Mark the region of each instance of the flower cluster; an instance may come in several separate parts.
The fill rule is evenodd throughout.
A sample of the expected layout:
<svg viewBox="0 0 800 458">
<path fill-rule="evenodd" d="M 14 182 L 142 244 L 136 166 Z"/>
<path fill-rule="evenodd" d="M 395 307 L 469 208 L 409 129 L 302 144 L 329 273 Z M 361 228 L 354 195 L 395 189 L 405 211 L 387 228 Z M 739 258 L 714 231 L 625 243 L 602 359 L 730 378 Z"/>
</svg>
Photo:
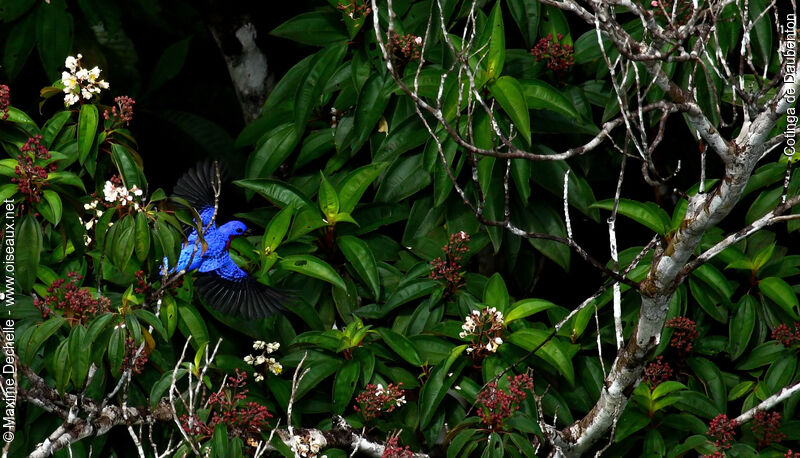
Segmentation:
<svg viewBox="0 0 800 458">
<path fill-rule="evenodd" d="M 557 34 L 557 38 L 551 34 L 540 39 L 534 47 L 530 51 L 537 61 L 545 60 L 547 68 L 555 72 L 562 72 L 569 69 L 574 63 L 574 50 L 572 45 L 559 43 L 563 38 L 563 34 Z"/>
<path fill-rule="evenodd" d="M 185 414 L 180 418 L 183 428 L 188 434 L 207 436 L 212 435 L 215 427 L 221 423 L 226 425 L 228 433 L 243 440 L 249 444 L 256 444 L 261 431 L 268 428 L 268 421 L 272 416 L 266 407 L 254 402 L 242 403 L 248 392 L 246 385 L 247 374 L 236 369 L 236 375 L 228 377 L 228 387 L 210 395 L 208 399 L 208 407 L 213 411 L 209 420 L 205 423 L 195 416 L 189 416 Z"/>
<path fill-rule="evenodd" d="M 466 351 L 474 360 L 480 360 L 496 352 L 499 346 L 503 344 L 502 336 L 504 335 L 504 319 L 503 314 L 494 307 L 490 307 L 479 311 L 474 309 L 470 315 L 466 316 L 459 336 L 463 339 L 471 339 L 471 344 L 467 347 Z"/>
<path fill-rule="evenodd" d="M 398 435 L 392 435 L 387 441 L 381 458 L 412 458 L 414 455 L 413 451 L 407 446 L 403 447 L 399 446 L 398 439 Z"/>
<path fill-rule="evenodd" d="M 368 0 L 345 0 L 345 3 L 339 3 L 337 8 L 347 15 L 351 20 L 358 20 L 368 15 L 371 11 Z"/>
<path fill-rule="evenodd" d="M 511 417 L 513 413 L 519 409 L 519 405 L 527 396 L 526 391 L 533 390 L 533 382 L 531 376 L 527 374 L 521 374 L 514 377 L 508 375 L 508 391 L 502 389 L 498 387 L 497 382 L 490 382 L 485 389 L 480 392 L 477 398 L 476 404 L 478 408 L 477 414 L 485 425 L 491 430 L 496 431 L 502 429 L 503 422 Z"/>
<path fill-rule="evenodd" d="M 400 407 L 406 403 L 405 392 L 401 387 L 402 383 L 396 385 L 390 384 L 384 388 L 382 384 L 368 384 L 362 392 L 357 396 L 355 400 L 358 405 L 353 407 L 355 411 L 361 413 L 366 421 L 370 421 L 385 413 L 389 413 Z"/>
<path fill-rule="evenodd" d="M 672 378 L 673 374 L 673 370 L 668 362 L 663 362 L 663 356 L 659 356 L 652 362 L 644 369 L 644 380 L 649 386 L 652 392 L 659 384 Z"/>
<path fill-rule="evenodd" d="M 784 458 L 800 458 L 800 452 L 794 452 L 790 449 L 789 449 L 784 456 Z"/>
<path fill-rule="evenodd" d="M 734 419 L 730 419 L 724 414 L 719 414 L 710 422 L 708 430 L 706 434 L 715 440 L 715 446 L 717 449 L 726 450 L 730 448 L 734 439 L 735 434 L 735 430 L 738 426 L 738 422 Z"/>
<path fill-rule="evenodd" d="M 61 81 L 64 87 L 63 92 L 65 93 L 64 100 L 66 106 L 71 106 L 79 102 L 81 97 L 86 100 L 90 100 L 95 94 L 99 94 L 102 89 L 109 89 L 109 84 L 105 81 L 99 79 L 101 71 L 97 66 L 89 70 L 81 67 L 80 62 L 82 55 L 77 53 L 77 57 L 72 56 L 68 56 L 65 61 L 65 66 L 69 71 L 63 71 Z"/>
<path fill-rule="evenodd" d="M 779 431 L 781 423 L 781 414 L 777 412 L 768 413 L 764 411 L 760 411 L 755 414 L 751 428 L 754 435 L 758 440 L 758 444 L 759 448 L 767 447 L 772 443 L 778 443 L 786 437 L 785 434 Z"/>
<path fill-rule="evenodd" d="M 323 444 L 317 437 L 307 432 L 301 435 L 294 435 L 291 440 L 291 450 L 295 453 L 295 457 L 308 458 L 313 458 L 317 457 Z"/>
<path fill-rule="evenodd" d="M 393 55 L 393 61 L 400 71 L 406 64 L 412 61 L 420 59 L 421 54 L 422 38 L 411 34 L 401 35 L 393 31 L 389 37 L 389 47 Z"/>
<path fill-rule="evenodd" d="M 463 274 L 461 268 L 461 262 L 466 254 L 469 250 L 467 244 L 470 240 L 469 235 L 462 231 L 450 235 L 449 242 L 442 248 L 445 255 L 444 260 L 441 256 L 431 261 L 432 269 L 430 278 L 435 280 L 444 279 L 448 284 L 447 295 L 453 295 L 463 283 Z"/>
<path fill-rule="evenodd" d="M 133 118 L 133 107 L 136 101 L 132 98 L 127 96 L 119 96 L 114 99 L 117 105 L 111 108 L 111 113 L 108 109 L 104 109 L 103 116 L 105 120 L 111 120 L 112 126 L 128 125 Z"/>
<path fill-rule="evenodd" d="M 129 203 L 134 210 L 139 210 L 140 206 L 139 203 L 134 201 L 134 197 L 141 197 L 144 192 L 135 185 L 129 189 L 126 188 L 118 176 L 114 176 L 110 180 L 106 181 L 103 190 L 104 200 L 110 203 L 126 207 Z"/>
<path fill-rule="evenodd" d="M 257 366 L 265 364 L 265 369 L 276 375 L 280 375 L 283 369 L 282 365 L 273 357 L 265 356 L 271 354 L 279 349 L 280 343 L 275 342 L 269 343 L 262 341 L 255 341 L 252 347 L 256 350 L 262 350 L 261 354 L 254 357 L 251 353 L 244 357 L 244 362 L 249 365 Z M 259 382 L 264 380 L 264 375 L 260 373 L 255 373 L 255 381 Z"/>
<path fill-rule="evenodd" d="M 5 120 L 9 117 L 10 97 L 10 91 L 8 85 L 0 85 L 0 113 L 3 113 L 0 116 L 0 120 Z"/>
<path fill-rule="evenodd" d="M 70 272 L 67 279 L 56 279 L 47 289 L 48 296 L 43 299 L 34 298 L 34 306 L 39 309 L 43 318 L 47 319 L 52 314 L 54 309 L 61 311 L 62 316 L 73 323 L 84 324 L 90 319 L 98 314 L 108 311 L 110 304 L 110 300 L 104 296 L 95 297 L 88 288 L 80 288 L 79 286 L 82 276 L 74 272 Z"/>
<path fill-rule="evenodd" d="M 28 203 L 37 203 L 41 201 L 43 188 L 49 186 L 47 179 L 50 173 L 56 171 L 56 165 L 52 163 L 46 166 L 37 165 L 35 161 L 46 161 L 50 159 L 51 155 L 47 149 L 42 143 L 43 137 L 40 135 L 35 135 L 27 140 L 20 150 L 21 152 L 17 159 L 17 165 L 15 168 L 16 177 L 11 178 L 12 182 L 17 184 L 18 191 L 25 196 Z"/>
<path fill-rule="evenodd" d="M 777 340 L 787 348 L 790 348 L 795 345 L 800 345 L 800 322 L 794 322 L 792 330 L 785 324 L 781 324 L 775 327 L 772 331 L 772 338 Z"/>
<path fill-rule="evenodd" d="M 132 337 L 127 337 L 125 344 L 125 352 L 121 367 L 121 373 L 125 372 L 129 369 L 135 374 L 141 374 L 149 358 L 145 347 L 140 352 L 139 349 L 140 345 L 137 345 L 135 341 Z"/>
<path fill-rule="evenodd" d="M 692 320 L 686 317 L 679 316 L 672 318 L 665 323 L 665 327 L 673 328 L 674 330 L 670 343 L 670 346 L 676 349 L 683 355 L 688 354 L 693 348 L 693 342 L 699 337 L 696 328 L 696 323 Z"/>
</svg>

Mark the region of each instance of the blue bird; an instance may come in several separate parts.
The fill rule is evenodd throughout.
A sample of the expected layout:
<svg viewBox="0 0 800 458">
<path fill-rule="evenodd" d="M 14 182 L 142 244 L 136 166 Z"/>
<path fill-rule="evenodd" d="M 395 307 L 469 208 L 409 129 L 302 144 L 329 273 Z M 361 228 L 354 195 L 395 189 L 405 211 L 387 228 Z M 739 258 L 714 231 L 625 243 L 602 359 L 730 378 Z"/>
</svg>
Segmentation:
<svg viewBox="0 0 800 458">
<path fill-rule="evenodd" d="M 169 273 L 197 270 L 194 285 L 207 304 L 224 314 L 239 316 L 249 319 L 260 319 L 286 309 L 283 305 L 287 298 L 286 294 L 259 282 L 236 264 L 229 255 L 230 243 L 234 238 L 245 234 L 247 227 L 243 222 L 235 220 L 228 222 L 217 227 L 214 221 L 215 205 L 214 184 L 218 182 L 218 163 L 200 163 L 181 177 L 176 184 L 173 194 L 186 200 L 199 214 L 204 231 L 203 236 L 204 245 L 198 241 L 197 228 L 192 229 L 183 245 L 176 265 L 169 269 Z"/>
</svg>

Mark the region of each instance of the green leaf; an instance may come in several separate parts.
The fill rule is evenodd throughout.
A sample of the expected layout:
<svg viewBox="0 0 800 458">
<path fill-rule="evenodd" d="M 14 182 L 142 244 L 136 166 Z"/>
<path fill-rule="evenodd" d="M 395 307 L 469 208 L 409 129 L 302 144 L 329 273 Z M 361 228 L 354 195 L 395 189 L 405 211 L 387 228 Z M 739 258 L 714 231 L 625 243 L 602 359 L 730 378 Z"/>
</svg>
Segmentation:
<svg viewBox="0 0 800 458">
<path fill-rule="evenodd" d="M 291 154 L 300 139 L 293 123 L 286 123 L 277 127 L 264 135 L 264 140 L 253 154 L 248 157 L 246 168 L 246 178 L 266 178 L 273 174 L 280 166 Z"/>
<path fill-rule="evenodd" d="M 424 171 L 420 153 L 415 155 L 398 158 L 392 165 L 386 173 L 379 187 L 374 201 L 381 202 L 398 202 L 407 198 L 428 186 L 432 180 L 430 174 Z"/>
<path fill-rule="evenodd" d="M 74 24 L 72 15 L 66 9 L 65 0 L 52 0 L 48 3 L 40 3 L 36 13 L 36 40 L 39 54 L 49 80 L 57 80 L 60 74 L 59 69 L 63 66 L 64 60 L 69 54 L 72 49 L 74 34 Z"/>
<path fill-rule="evenodd" d="M 721 372 L 714 363 L 707 359 L 703 358 L 689 358 L 687 361 L 689 365 L 702 382 L 717 410 L 724 412 L 726 410 L 727 398 L 727 392 Z"/>
<path fill-rule="evenodd" d="M 44 190 L 43 193 L 44 200 L 43 205 L 36 206 L 40 209 L 42 214 L 48 221 L 54 225 L 57 225 L 61 220 L 63 208 L 61 198 L 55 191 L 49 190 Z"/>
<path fill-rule="evenodd" d="M 58 316 L 51 316 L 49 319 L 32 327 L 33 331 L 28 341 L 20 340 L 20 346 L 18 349 L 18 354 L 20 358 L 20 362 L 25 365 L 30 365 L 42 345 L 59 329 L 66 323 L 66 320 Z"/>
<path fill-rule="evenodd" d="M 506 325 L 515 320 L 527 317 L 536 313 L 550 309 L 557 306 L 553 303 L 542 299 L 524 299 L 513 304 L 505 316 L 505 321 Z"/>
<path fill-rule="evenodd" d="M 187 338 L 191 334 L 194 348 L 202 348 L 209 343 L 209 333 L 204 320 L 196 308 L 187 304 L 180 302 L 178 306 L 179 325 L 182 325 L 181 330 Z"/>
<path fill-rule="evenodd" d="M 414 366 L 422 366 L 423 361 L 412 342 L 406 337 L 387 328 L 378 328 L 376 329 L 384 341 L 393 351 L 399 355 L 410 364 Z"/>
<path fill-rule="evenodd" d="M 507 0 L 508 7 L 523 36 L 526 48 L 531 49 L 535 44 L 538 32 L 540 13 L 540 4 L 538 0 Z"/>
<path fill-rule="evenodd" d="M 618 420 L 614 440 L 617 444 L 627 438 L 632 434 L 644 428 L 650 424 L 650 418 L 644 413 L 631 407 L 626 408 Z"/>
<path fill-rule="evenodd" d="M 537 202 L 533 202 L 529 207 L 525 209 L 523 216 L 525 223 L 525 229 L 534 232 L 566 237 L 566 229 L 558 212 L 547 204 Z M 570 261 L 570 248 L 561 242 L 529 237 L 528 241 L 533 247 L 566 271 L 569 271 Z"/>
<path fill-rule="evenodd" d="M 160 334 L 162 338 L 166 341 L 168 340 L 168 335 L 167 331 L 162 322 L 156 315 L 151 312 L 147 310 L 141 309 L 137 309 L 132 312 L 139 320 L 144 322 L 153 327 L 154 330 Z"/>
<path fill-rule="evenodd" d="M 72 114 L 71 112 L 64 110 L 56 113 L 46 122 L 42 129 L 43 135 L 43 139 L 47 148 L 52 148 L 53 142 L 61 131 L 64 125 L 70 118 Z"/>
<path fill-rule="evenodd" d="M 135 227 L 135 251 L 137 259 L 141 262 L 145 261 L 150 250 L 150 244 L 151 240 L 149 223 L 146 215 L 143 211 L 136 214 Z"/>
<path fill-rule="evenodd" d="M 390 98 L 383 95 L 384 87 L 386 83 L 381 73 L 376 72 L 371 75 L 360 89 L 357 103 L 355 107 L 354 130 L 355 138 L 351 146 L 354 152 L 359 150 L 364 144 L 370 136 L 388 104 Z"/>
<path fill-rule="evenodd" d="M 523 87 L 516 79 L 510 76 L 504 76 L 499 78 L 488 86 L 491 94 L 511 119 L 521 136 L 529 146 L 531 142 L 531 131 L 530 116 Z"/>
<path fill-rule="evenodd" d="M 211 440 L 211 444 L 213 452 L 213 456 L 218 457 L 229 457 L 228 445 L 229 447 L 227 427 L 225 422 L 220 422 L 214 428 Z"/>
<path fill-rule="evenodd" d="M 389 162 L 377 163 L 373 163 L 356 169 L 349 173 L 342 179 L 338 189 L 338 193 L 340 204 L 339 212 L 352 213 L 364 193 L 369 186 L 389 165 Z"/>
<path fill-rule="evenodd" d="M 110 244 L 111 261 L 123 271 L 133 254 L 135 242 L 135 223 L 132 216 L 128 215 L 121 220 L 114 224 L 116 227 L 113 238 L 107 239 L 107 248 Z"/>
<path fill-rule="evenodd" d="M 383 305 L 373 304 L 358 309 L 356 313 L 363 317 L 376 319 L 384 316 L 396 308 L 415 299 L 428 295 L 437 289 L 442 288 L 438 281 L 427 279 L 419 279 L 407 283 L 398 288 L 391 294 Z"/>
<path fill-rule="evenodd" d="M 769 277 L 759 280 L 758 285 L 760 292 L 776 303 L 788 314 L 795 320 L 800 319 L 796 311 L 798 307 L 798 300 L 791 286 L 782 279 L 777 277 Z"/>
<path fill-rule="evenodd" d="M 729 324 L 729 337 L 728 352 L 732 360 L 738 359 L 745 351 L 750 341 L 755 326 L 756 314 L 756 299 L 750 295 L 746 295 L 741 298 L 736 306 L 735 313 Z"/>
<path fill-rule="evenodd" d="M 300 86 L 295 97 L 294 116 L 294 127 L 299 134 L 306 130 L 306 124 L 311 116 L 312 110 L 321 103 L 321 99 L 326 83 L 338 66 L 347 50 L 346 46 L 334 44 L 319 51 L 312 60 L 304 81 Z M 314 35 L 319 34 L 316 29 Z"/>
<path fill-rule="evenodd" d="M 321 178 L 320 188 L 318 198 L 319 207 L 328 220 L 339 213 L 339 198 L 333 186 L 327 180 L 322 172 L 320 172 Z"/>
<path fill-rule="evenodd" d="M 496 307 L 501 313 L 505 313 L 509 303 L 509 295 L 504 281 L 500 273 L 496 273 L 491 276 L 484 289 L 483 300 L 486 305 L 490 307 Z"/>
<path fill-rule="evenodd" d="M 176 382 L 182 379 L 188 372 L 185 368 L 178 368 L 173 372 L 172 370 L 164 372 L 157 382 L 152 385 L 149 398 L 151 408 L 157 406 L 160 401 L 162 396 L 172 384 L 173 378 Z"/>
<path fill-rule="evenodd" d="M 30 14 L 25 16 L 22 20 L 15 22 L 8 31 L 6 36 L 3 57 L 3 66 L 6 74 L 11 81 L 16 79 L 23 67 L 35 45 L 36 36 L 35 32 L 36 20 L 36 15 Z M 26 10 L 35 3 L 35 0 L 20 0 L 16 2 L 5 2 L 0 7 L 0 17 L 4 14 L 15 17 L 17 13 L 12 13 L 9 9 L 7 5 L 15 5 L 23 7 Z M 11 19 L 6 18 L 3 22 L 9 22 Z M 10 9 L 18 11 L 14 8 Z"/>
<path fill-rule="evenodd" d="M 332 403 L 332 410 L 334 414 L 341 415 L 350 403 L 360 374 L 360 364 L 356 359 L 347 360 L 336 373 L 333 384 Z"/>
<path fill-rule="evenodd" d="M 571 101 L 559 90 L 545 82 L 540 80 L 521 80 L 520 83 L 524 95 L 524 99 L 529 109 L 544 110 L 549 110 L 579 121 L 580 116 Z"/>
<path fill-rule="evenodd" d="M 315 11 L 308 13 L 300 14 L 285 22 L 270 32 L 271 35 L 292 40 L 303 44 L 315 46 L 326 46 L 334 43 L 347 41 L 349 36 L 342 24 L 341 19 L 338 15 L 332 12 L 324 11 Z"/>
<path fill-rule="evenodd" d="M 43 242 L 42 227 L 36 220 L 32 213 L 28 213 L 22 220 L 16 230 L 16 245 L 15 278 L 17 284 L 22 292 L 26 293 L 30 291 L 36 279 L 36 272 L 38 271 Z"/>
<path fill-rule="evenodd" d="M 90 104 L 85 104 L 81 106 L 78 120 L 77 141 L 80 164 L 83 164 L 89 156 L 96 136 L 99 117 L 97 106 Z"/>
<path fill-rule="evenodd" d="M 111 145 L 112 153 L 112 158 L 122 178 L 124 186 L 130 190 L 135 184 L 139 189 L 146 190 L 146 182 L 140 166 L 128 150 L 124 146 L 117 144 Z"/>
<path fill-rule="evenodd" d="M 671 220 L 668 214 L 659 206 L 651 202 L 645 203 L 633 200 L 621 198 L 619 203 L 617 212 L 637 222 L 662 235 L 668 232 L 671 225 Z M 614 199 L 607 199 L 595 203 L 590 207 L 612 210 L 614 205 Z"/>
<path fill-rule="evenodd" d="M 363 281 L 369 287 L 373 297 L 378 300 L 380 296 L 380 278 L 377 263 L 373 254 L 367 243 L 356 237 L 347 235 L 337 238 L 337 244 L 339 248 Z"/>
<path fill-rule="evenodd" d="M 448 444 L 447 449 L 447 458 L 457 458 L 464 447 L 467 443 L 472 442 L 473 437 L 479 432 L 474 429 L 466 428 L 458 433 L 452 441 Z"/>
<path fill-rule="evenodd" d="M 659 384 L 652 392 L 651 396 L 654 401 L 677 391 L 688 389 L 685 385 L 679 382 L 675 381 L 666 381 Z"/>
<path fill-rule="evenodd" d="M 111 371 L 115 376 L 120 374 L 123 360 L 125 353 L 125 328 L 115 327 L 112 332 L 108 346 L 108 360 L 110 364 Z"/>
<path fill-rule="evenodd" d="M 189 50 L 192 36 L 188 36 L 166 47 L 156 62 L 149 83 L 148 91 L 153 92 L 165 83 L 178 75 L 184 66 Z"/>
<path fill-rule="evenodd" d="M 293 206 L 296 210 L 306 206 L 311 207 L 315 207 L 305 194 L 297 188 L 287 183 L 271 179 L 249 179 L 234 181 L 234 184 L 249 190 L 254 191 L 262 196 L 275 205 L 281 208 L 288 206 Z"/>
<path fill-rule="evenodd" d="M 87 332 L 85 327 L 80 325 L 73 327 L 68 338 L 69 354 L 69 358 L 72 368 L 71 373 L 75 388 L 82 387 L 87 376 L 90 364 L 91 346 L 86 340 Z"/>
<path fill-rule="evenodd" d="M 746 371 L 752 370 L 772 363 L 786 353 L 786 349 L 777 341 L 768 341 L 759 345 L 750 351 L 742 360 L 737 363 L 736 368 L 737 370 Z"/>
<path fill-rule="evenodd" d="M 489 436 L 489 440 L 480 458 L 502 458 L 504 455 L 504 449 L 503 440 L 498 433 L 492 432 Z"/>
<path fill-rule="evenodd" d="M 72 368 L 70 362 L 69 345 L 69 341 L 65 339 L 60 342 L 54 353 L 54 371 L 56 386 L 59 393 L 64 393 L 71 377 Z"/>
<path fill-rule="evenodd" d="M 561 372 L 570 385 L 574 385 L 574 370 L 571 359 L 562 349 L 554 337 L 545 343 L 550 334 L 547 330 L 526 328 L 517 331 L 508 336 L 507 341 L 527 351 L 532 351 L 541 345 L 536 354 Z"/>
<path fill-rule="evenodd" d="M 293 207 L 287 206 L 277 213 L 270 221 L 266 227 L 262 240 L 262 249 L 266 255 L 273 253 L 280 244 L 288 231 L 293 212 Z"/>
<path fill-rule="evenodd" d="M 505 43 L 504 26 L 502 16 L 502 11 L 500 5 L 500 1 L 498 0 L 492 10 L 489 17 L 487 26 L 491 29 L 490 33 L 488 54 L 485 61 L 487 77 L 490 80 L 497 78 L 501 75 L 505 60 L 506 47 Z"/>
<path fill-rule="evenodd" d="M 419 396 L 419 404 L 420 416 L 419 425 L 420 429 L 426 428 L 430 423 L 439 405 L 444 398 L 450 387 L 457 378 L 457 374 L 465 364 L 460 364 L 457 370 L 450 370 L 454 363 L 464 351 L 468 345 L 462 345 L 453 348 L 448 358 L 434 368 L 425 384 L 421 388 Z M 454 376 L 448 376 L 451 372 Z"/>
<path fill-rule="evenodd" d="M 335 286 L 345 290 L 347 289 L 346 285 L 339 274 L 326 262 L 314 256 L 308 255 L 290 255 L 281 259 L 278 263 L 281 268 L 299 273 L 328 282 Z"/>
</svg>

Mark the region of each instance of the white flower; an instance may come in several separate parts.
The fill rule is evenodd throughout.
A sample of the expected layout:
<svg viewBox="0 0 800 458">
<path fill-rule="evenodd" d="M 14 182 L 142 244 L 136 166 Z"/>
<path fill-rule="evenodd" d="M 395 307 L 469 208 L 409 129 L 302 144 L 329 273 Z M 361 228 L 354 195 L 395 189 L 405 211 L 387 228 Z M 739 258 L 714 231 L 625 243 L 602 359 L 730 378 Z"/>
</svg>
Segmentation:
<svg viewBox="0 0 800 458">
<path fill-rule="evenodd" d="M 73 56 L 68 56 L 65 60 L 65 67 L 67 67 L 71 72 L 75 72 L 76 69 L 78 65 L 78 61 L 82 58 L 82 54 L 77 54 L 77 58 Z"/>
<path fill-rule="evenodd" d="M 117 199 L 117 187 L 110 181 L 106 181 L 103 189 L 104 199 L 109 202 L 115 202 Z"/>
<path fill-rule="evenodd" d="M 143 193 L 144 192 L 135 185 L 130 189 L 130 192 L 134 194 L 136 196 L 141 196 Z"/>
<path fill-rule="evenodd" d="M 502 338 L 498 337 L 495 337 L 494 342 L 498 346 L 503 344 L 503 342 Z"/>
<path fill-rule="evenodd" d="M 84 208 L 85 210 L 89 210 L 89 209 L 93 208 L 91 205 L 87 203 L 88 204 L 84 204 Z"/>
<path fill-rule="evenodd" d="M 480 311 L 476 310 L 472 310 L 471 314 L 477 316 L 481 315 L 480 314 Z"/>
<path fill-rule="evenodd" d="M 104 89 L 108 89 L 109 87 L 109 83 L 103 80 L 101 80 L 96 83 L 99 88 Z"/>
<path fill-rule="evenodd" d="M 71 93 L 67 94 L 65 94 L 64 99 L 65 105 L 69 106 L 73 105 L 79 101 L 79 97 L 75 94 Z"/>
<path fill-rule="evenodd" d="M 94 224 L 94 220 L 91 220 L 85 223 L 85 228 L 90 231 Z"/>
<path fill-rule="evenodd" d="M 102 216 L 104 212 L 101 210 L 97 210 L 96 213 L 97 217 L 101 217 Z"/>
<path fill-rule="evenodd" d="M 259 382 L 264 380 L 264 376 L 262 374 L 258 373 L 256 373 L 254 378 L 256 382 Z"/>
<path fill-rule="evenodd" d="M 463 389 L 458 385 L 456 385 L 454 386 L 455 390 L 461 391 L 459 390 Z"/>
<path fill-rule="evenodd" d="M 405 404 L 407 402 L 404 395 L 396 399 L 396 404 L 397 406 L 401 406 Z"/>
<path fill-rule="evenodd" d="M 420 45 L 422 44 L 422 38 L 418 36 L 414 40 L 415 44 Z M 459 234 L 463 234 L 463 230 L 462 232 Z"/>
<path fill-rule="evenodd" d="M 81 95 L 82 95 L 84 99 L 91 99 L 92 95 L 92 92 L 85 88 L 82 88 L 81 91 Z"/>
<path fill-rule="evenodd" d="M 80 81 L 84 81 L 89 79 L 89 71 L 83 68 L 82 68 L 76 72 L 75 75 L 78 79 Z"/>
<path fill-rule="evenodd" d="M 101 71 L 96 65 L 95 67 L 88 71 L 88 78 L 90 82 L 94 83 L 99 76 Z"/>
<path fill-rule="evenodd" d="M 263 364 L 267 361 L 265 357 L 262 355 L 260 355 L 256 357 L 255 361 L 255 365 L 259 365 Z"/>
<path fill-rule="evenodd" d="M 467 335 L 466 331 L 463 331 L 459 333 L 459 337 L 462 338 L 462 339 L 467 337 Z"/>
<path fill-rule="evenodd" d="M 64 91 L 69 92 L 77 85 L 77 81 L 76 76 L 68 72 L 62 72 L 61 82 L 65 86 Z"/>
<path fill-rule="evenodd" d="M 380 395 L 381 394 L 383 393 L 384 389 L 382 385 L 383 384 L 377 384 L 376 390 L 376 394 Z"/>
<path fill-rule="evenodd" d="M 255 341 L 253 345 L 253 349 L 258 350 L 262 349 L 266 346 L 266 342 L 262 341 Z"/>
<path fill-rule="evenodd" d="M 244 357 L 244 362 L 249 365 L 253 365 L 254 361 L 254 357 L 252 355 L 248 354 L 248 355 Z"/>
<path fill-rule="evenodd" d="M 280 343 L 276 342 L 273 342 L 266 344 L 266 351 L 268 354 L 277 351 L 280 347 Z"/>
</svg>

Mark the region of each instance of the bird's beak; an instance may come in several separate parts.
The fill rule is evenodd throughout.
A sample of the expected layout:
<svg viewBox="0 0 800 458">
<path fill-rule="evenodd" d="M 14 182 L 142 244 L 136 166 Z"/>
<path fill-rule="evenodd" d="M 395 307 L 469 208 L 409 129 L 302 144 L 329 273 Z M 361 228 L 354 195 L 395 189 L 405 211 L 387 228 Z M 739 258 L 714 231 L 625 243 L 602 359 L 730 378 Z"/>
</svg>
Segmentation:
<svg viewBox="0 0 800 458">
<path fill-rule="evenodd" d="M 242 236 L 246 237 L 250 236 L 254 234 L 254 232 L 251 228 L 247 228 L 242 234 Z"/>
</svg>

